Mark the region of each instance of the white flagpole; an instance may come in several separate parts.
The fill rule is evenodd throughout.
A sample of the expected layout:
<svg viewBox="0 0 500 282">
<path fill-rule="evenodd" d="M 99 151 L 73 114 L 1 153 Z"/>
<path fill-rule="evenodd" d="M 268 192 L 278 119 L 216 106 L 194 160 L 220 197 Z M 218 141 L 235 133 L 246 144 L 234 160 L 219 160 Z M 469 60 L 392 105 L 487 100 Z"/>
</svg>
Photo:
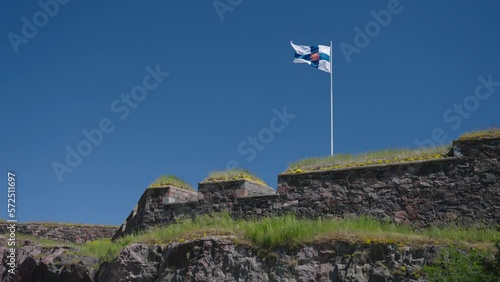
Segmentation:
<svg viewBox="0 0 500 282">
<path fill-rule="evenodd" d="M 334 148 L 333 143 L 334 145 L 333 138 L 333 114 L 333 66 L 332 47 L 332 41 L 330 41 L 330 79 L 331 101 L 331 145 L 331 156 L 333 156 Z"/>
</svg>

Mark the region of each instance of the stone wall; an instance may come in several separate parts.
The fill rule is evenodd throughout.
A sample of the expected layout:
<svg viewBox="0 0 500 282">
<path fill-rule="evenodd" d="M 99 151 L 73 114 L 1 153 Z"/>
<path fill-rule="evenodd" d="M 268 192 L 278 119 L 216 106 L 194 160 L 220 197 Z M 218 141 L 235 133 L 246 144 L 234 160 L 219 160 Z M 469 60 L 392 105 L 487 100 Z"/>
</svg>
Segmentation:
<svg viewBox="0 0 500 282">
<path fill-rule="evenodd" d="M 161 224 L 168 224 L 184 218 L 194 218 L 195 216 L 217 212 L 231 211 L 236 199 L 250 195 L 263 195 L 261 194 L 275 195 L 275 190 L 269 187 L 252 181 L 242 180 L 234 180 L 230 181 L 204 182 L 199 184 L 198 195 L 182 203 L 172 203 L 164 199 L 169 196 L 169 187 L 163 187 L 147 189 L 141 197 L 138 203 L 112 238 L 115 239 L 123 235 L 130 234 Z"/>
<path fill-rule="evenodd" d="M 279 175 L 278 188 L 288 200 L 298 200 L 298 205 L 295 209 L 297 215 L 306 217 L 327 216 L 344 217 L 354 215 L 368 215 L 397 222 L 408 223 L 418 227 L 433 225 L 446 225 L 453 223 L 466 225 L 481 224 L 491 226 L 500 225 L 500 168 L 498 164 L 500 153 L 500 139 L 487 139 L 489 140 L 454 141 L 454 156 L 446 159 L 389 165 L 311 173 Z"/>
<path fill-rule="evenodd" d="M 198 193 L 194 191 L 191 191 L 179 188 L 172 186 L 168 185 L 161 188 L 167 188 L 165 196 L 163 200 L 164 203 L 175 203 L 193 201 L 197 199 L 198 195 Z M 153 189 L 157 189 L 158 187 L 154 188 L 150 188 Z"/>
<path fill-rule="evenodd" d="M 291 213 L 304 218 L 331 217 L 343 218 L 365 215 L 398 223 L 410 224 L 415 227 L 454 225 L 483 225 L 493 227 L 500 227 L 500 138 L 465 141 L 454 141 L 452 151 L 449 157 L 441 159 L 333 170 L 291 174 L 282 174 L 278 176 L 278 195 L 260 186 L 262 193 L 241 181 L 205 183 L 200 183 L 198 199 L 184 203 L 169 204 L 162 200 L 166 192 L 161 190 L 146 191 L 141 198 L 136 209 L 130 215 L 114 237 L 115 238 L 159 225 L 169 224 L 184 218 L 192 218 L 202 214 L 226 211 L 236 218 L 258 218 L 264 216 L 275 216 Z"/>
<path fill-rule="evenodd" d="M 276 193 L 275 190 L 270 187 L 252 181 L 246 180 L 229 180 L 227 181 L 203 182 L 199 183 L 198 190 L 199 194 L 198 198 L 208 202 L 218 203 L 222 201 L 233 201 L 237 198 L 251 196 L 268 195 L 272 195 Z"/>
<path fill-rule="evenodd" d="M 16 223 L 16 233 L 33 236 L 39 238 L 52 240 L 56 241 L 77 243 L 81 243 L 103 238 L 111 238 L 118 228 L 115 226 L 90 225 L 59 223 Z M 0 235 L 8 232 L 7 228 L 10 224 L 3 222 L 0 225 Z"/>
</svg>

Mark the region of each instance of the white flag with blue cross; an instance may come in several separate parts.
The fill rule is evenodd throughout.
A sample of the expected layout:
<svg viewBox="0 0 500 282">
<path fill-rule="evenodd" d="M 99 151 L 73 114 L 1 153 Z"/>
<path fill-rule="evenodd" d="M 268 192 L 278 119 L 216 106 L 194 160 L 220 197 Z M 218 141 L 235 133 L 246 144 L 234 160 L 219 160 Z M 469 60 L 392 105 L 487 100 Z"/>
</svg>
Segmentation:
<svg viewBox="0 0 500 282">
<path fill-rule="evenodd" d="M 306 63 L 320 70 L 330 73 L 331 71 L 331 64 L 330 55 L 331 53 L 330 46 L 318 45 L 304 46 L 306 45 L 296 45 L 291 40 L 291 44 L 295 51 L 293 63 Z"/>
</svg>

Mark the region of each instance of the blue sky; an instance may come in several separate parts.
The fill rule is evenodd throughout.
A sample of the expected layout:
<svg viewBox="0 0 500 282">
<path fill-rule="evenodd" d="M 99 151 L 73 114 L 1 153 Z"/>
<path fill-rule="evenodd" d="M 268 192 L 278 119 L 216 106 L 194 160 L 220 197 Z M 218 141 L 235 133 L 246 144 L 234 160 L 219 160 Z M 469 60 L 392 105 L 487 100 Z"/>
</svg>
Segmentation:
<svg viewBox="0 0 500 282">
<path fill-rule="evenodd" d="M 333 43 L 335 110 L 335 149 L 337 153 L 356 153 L 384 148 L 415 147 L 424 140 L 440 143 L 450 142 L 463 132 L 500 125 L 498 106 L 500 102 L 500 49 L 498 1 L 319 1 L 314 4 L 296 1 L 149 1 L 142 3 L 135 1 L 53 1 L 3 2 L 0 11 L 1 56 L 0 81 L 2 94 L 0 183 L 7 188 L 7 171 L 15 171 L 17 179 L 17 216 L 20 221 L 51 221 L 114 224 L 122 223 L 147 186 L 160 174 L 175 174 L 195 186 L 211 172 L 236 164 L 253 172 L 275 188 L 278 174 L 284 171 L 289 163 L 310 156 L 329 155 L 330 118 L 329 75 L 304 64 L 292 64 L 293 52 L 289 42 L 307 45 Z M 85 155 L 79 161 L 71 158 L 72 168 L 66 163 L 67 149 L 77 150 L 78 145 Z M 81 131 L 93 132 L 101 126 L 107 133 L 93 135 L 94 145 Z M 54 162 L 71 168 L 58 177 L 53 168 Z M 134 92 L 141 95 L 139 101 L 128 103 L 121 98 Z M 285 107 L 289 117 L 285 122 L 275 114 L 282 115 Z M 255 136 L 259 145 L 250 145 L 248 137 Z M 145 81 L 149 89 L 145 95 L 140 90 Z M 6 207 L 0 217 L 7 218 Z M 155 79 L 150 72 L 160 72 Z"/>
</svg>

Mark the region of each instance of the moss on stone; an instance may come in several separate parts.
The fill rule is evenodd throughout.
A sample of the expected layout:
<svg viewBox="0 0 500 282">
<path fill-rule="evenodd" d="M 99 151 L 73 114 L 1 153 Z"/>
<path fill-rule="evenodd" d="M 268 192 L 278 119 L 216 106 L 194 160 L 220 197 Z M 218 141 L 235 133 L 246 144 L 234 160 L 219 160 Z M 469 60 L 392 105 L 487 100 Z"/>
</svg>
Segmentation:
<svg viewBox="0 0 500 282">
<path fill-rule="evenodd" d="M 203 180 L 203 182 L 214 182 L 221 181 L 242 180 L 248 180 L 264 185 L 268 186 L 267 185 L 264 181 L 250 172 L 246 170 L 240 169 L 230 169 L 232 170 L 220 171 L 215 171 L 210 173 L 208 177 Z"/>
<path fill-rule="evenodd" d="M 163 187 L 169 185 L 177 187 L 186 190 L 190 191 L 194 191 L 194 190 L 190 184 L 189 184 L 185 181 L 173 175 L 162 175 L 156 179 L 148 188 L 154 188 Z"/>
<path fill-rule="evenodd" d="M 467 132 L 461 135 L 458 140 L 468 140 L 483 139 L 496 138 L 500 138 L 500 128 L 496 127 L 494 127 L 484 130 L 479 130 L 475 131 Z"/>
<path fill-rule="evenodd" d="M 427 148 L 411 149 L 394 149 L 369 152 L 355 155 L 347 154 L 338 154 L 333 156 L 309 158 L 301 160 L 291 164 L 285 173 L 297 173 L 315 171 L 332 170 L 350 168 L 354 168 L 370 166 L 419 161 L 442 159 L 446 158 L 448 153 L 450 150 L 450 145 Z"/>
</svg>

